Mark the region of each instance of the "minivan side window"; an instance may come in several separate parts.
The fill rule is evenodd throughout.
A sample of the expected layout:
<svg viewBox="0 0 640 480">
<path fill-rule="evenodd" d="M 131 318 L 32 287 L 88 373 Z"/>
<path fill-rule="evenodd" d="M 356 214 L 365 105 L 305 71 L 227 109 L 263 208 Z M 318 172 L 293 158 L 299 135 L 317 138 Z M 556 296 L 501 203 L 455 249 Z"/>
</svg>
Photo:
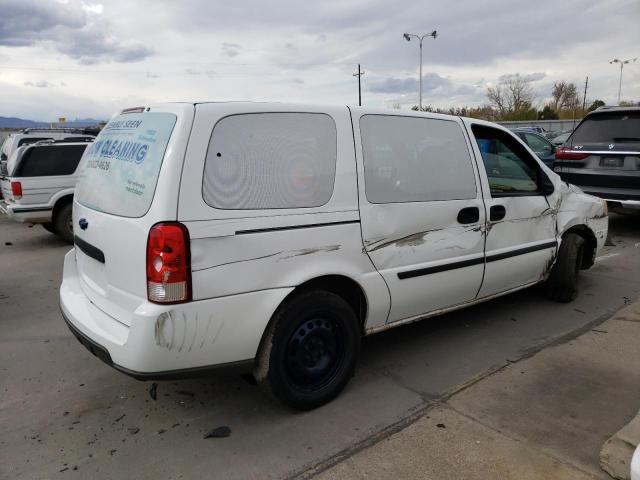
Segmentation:
<svg viewBox="0 0 640 480">
<path fill-rule="evenodd" d="M 19 177 L 52 176 L 61 175 L 70 175 L 74 173 L 84 152 L 86 145 L 69 145 L 67 146 L 50 146 L 32 147 L 26 152 L 15 170 L 14 176 Z"/>
<path fill-rule="evenodd" d="M 378 204 L 453 200 L 475 198 L 477 190 L 472 162 L 463 133 L 459 125 L 454 121 L 419 117 L 388 115 L 363 115 L 360 120 L 365 180 L 365 193 L 369 202 Z"/>
<path fill-rule="evenodd" d="M 220 209 L 274 209 L 318 207 L 328 203 L 333 193 L 335 180 L 337 149 L 337 132 L 335 122 L 329 115 L 317 113 L 257 113 L 232 115 L 221 119 L 214 127 L 206 155 L 203 180 L 203 197 L 205 202 L 212 207 Z"/>
<path fill-rule="evenodd" d="M 473 124 L 472 129 L 481 154 L 484 166 L 488 177 L 492 197 L 523 195 L 539 195 L 539 189 L 540 167 L 523 146 L 510 134 L 498 129 Z"/>
</svg>

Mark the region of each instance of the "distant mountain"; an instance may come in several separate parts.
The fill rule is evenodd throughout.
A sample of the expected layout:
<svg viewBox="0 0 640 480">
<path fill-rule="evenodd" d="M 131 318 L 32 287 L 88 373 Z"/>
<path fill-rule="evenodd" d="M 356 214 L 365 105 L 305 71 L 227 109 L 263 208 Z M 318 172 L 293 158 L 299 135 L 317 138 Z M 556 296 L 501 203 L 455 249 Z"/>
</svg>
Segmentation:
<svg viewBox="0 0 640 480">
<path fill-rule="evenodd" d="M 0 128 L 28 128 L 47 127 L 50 125 L 49 123 L 32 121 L 14 117 L 0 117 Z"/>
<path fill-rule="evenodd" d="M 0 128 L 13 128 L 17 129 L 22 128 L 39 128 L 48 127 L 52 126 L 50 122 L 44 122 L 29 120 L 13 117 L 4 117 L 0 116 Z M 65 122 L 63 126 L 73 128 L 80 128 L 98 125 L 103 120 L 92 119 L 94 118 L 84 118 Z"/>
</svg>

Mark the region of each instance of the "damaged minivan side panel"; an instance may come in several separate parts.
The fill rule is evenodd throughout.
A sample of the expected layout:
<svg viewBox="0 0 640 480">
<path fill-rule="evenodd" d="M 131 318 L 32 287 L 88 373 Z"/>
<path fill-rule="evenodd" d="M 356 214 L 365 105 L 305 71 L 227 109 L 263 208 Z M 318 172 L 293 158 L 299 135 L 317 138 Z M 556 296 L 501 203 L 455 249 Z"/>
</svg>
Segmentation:
<svg viewBox="0 0 640 480">
<path fill-rule="evenodd" d="M 388 322 L 395 322 L 422 315 L 431 311 L 474 300 L 482 281 L 484 266 L 484 232 L 485 212 L 477 172 L 470 155 L 460 121 L 453 117 L 446 119 L 437 116 L 404 114 L 400 115 L 371 114 L 363 109 L 352 108 L 358 171 L 361 223 L 364 249 L 389 286 L 392 302 Z"/>
<path fill-rule="evenodd" d="M 486 265 L 484 279 L 478 298 L 488 297 L 537 282 L 544 277 L 547 265 L 551 263 L 557 252 L 556 220 L 542 187 L 547 175 L 542 164 L 523 143 L 507 130 L 487 122 L 464 120 L 473 142 L 473 151 L 484 181 L 484 198 L 488 214 L 486 229 Z"/>
<path fill-rule="evenodd" d="M 256 291 L 280 292 L 282 301 L 291 288 L 328 275 L 345 277 L 358 285 L 366 299 L 366 324 L 371 325 L 385 324 L 389 312 L 390 296 L 384 281 L 363 250 L 358 207 L 353 140 L 348 108 L 299 107 L 294 109 L 286 105 L 262 104 L 199 104 L 185 161 L 180 195 L 178 217 L 190 230 L 194 300 L 217 298 Z M 262 180 L 253 185 L 236 181 L 236 166 Z M 259 340 L 273 311 L 268 311 L 253 325 Z M 269 178 L 281 180 L 282 184 L 269 187 Z M 232 138 L 241 131 L 245 137 Z M 290 163 L 280 165 L 282 159 Z M 331 192 L 328 198 L 322 192 Z"/>
</svg>

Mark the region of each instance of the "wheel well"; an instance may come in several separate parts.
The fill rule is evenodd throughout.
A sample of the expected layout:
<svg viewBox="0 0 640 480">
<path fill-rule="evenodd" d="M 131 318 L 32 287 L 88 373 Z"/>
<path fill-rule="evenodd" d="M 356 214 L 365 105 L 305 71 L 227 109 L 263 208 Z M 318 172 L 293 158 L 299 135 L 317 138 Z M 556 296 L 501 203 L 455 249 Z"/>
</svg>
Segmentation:
<svg viewBox="0 0 640 480">
<path fill-rule="evenodd" d="M 573 227 L 572 227 L 563 234 L 563 237 L 570 233 L 577 234 L 584 239 L 583 251 L 580 268 L 583 269 L 587 269 L 594 265 L 595 253 L 597 246 L 597 241 L 594 233 L 586 225 L 578 225 Z"/>
<path fill-rule="evenodd" d="M 364 332 L 365 323 L 367 314 L 367 304 L 365 295 L 363 290 L 359 284 L 350 278 L 342 275 L 327 275 L 312 279 L 298 286 L 283 300 L 283 304 L 287 302 L 290 298 L 303 292 L 311 290 L 324 290 L 336 294 L 345 300 L 352 308 L 358 319 L 361 332 Z"/>
<path fill-rule="evenodd" d="M 73 194 L 69 194 L 64 196 L 57 200 L 54 206 L 52 213 L 52 221 L 55 221 L 56 216 L 58 211 L 64 206 L 72 202 L 73 200 Z"/>
</svg>

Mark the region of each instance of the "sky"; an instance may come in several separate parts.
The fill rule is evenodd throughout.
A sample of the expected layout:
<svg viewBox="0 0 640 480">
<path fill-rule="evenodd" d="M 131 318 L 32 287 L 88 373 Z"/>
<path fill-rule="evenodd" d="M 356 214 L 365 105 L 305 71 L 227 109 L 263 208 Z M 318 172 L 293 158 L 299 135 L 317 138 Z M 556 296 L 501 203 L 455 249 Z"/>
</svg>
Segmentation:
<svg viewBox="0 0 640 480">
<path fill-rule="evenodd" d="M 104 0 L 0 0 L 0 115 L 54 122 L 58 117 L 106 119 L 123 108 L 167 101 L 222 101 L 231 100 L 276 101 L 321 104 L 357 104 L 357 64 L 361 63 L 363 106 L 408 108 L 418 102 L 419 43 L 404 41 L 403 32 L 422 34 L 437 30 L 437 38 L 426 37 L 423 44 L 423 104 L 438 107 L 485 105 L 487 88 L 516 73 L 531 80 L 539 108 L 548 100 L 554 81 L 564 80 L 576 83 L 581 93 L 589 75 L 588 101 L 598 98 L 609 104 L 617 103 L 619 64 L 608 64 L 614 58 L 626 59 L 640 57 L 640 0 L 526 0 L 431 0 L 427 1 L 337 0 L 311 1 L 289 0 Z M 640 101 L 640 60 L 624 66 L 622 99 Z"/>
</svg>

